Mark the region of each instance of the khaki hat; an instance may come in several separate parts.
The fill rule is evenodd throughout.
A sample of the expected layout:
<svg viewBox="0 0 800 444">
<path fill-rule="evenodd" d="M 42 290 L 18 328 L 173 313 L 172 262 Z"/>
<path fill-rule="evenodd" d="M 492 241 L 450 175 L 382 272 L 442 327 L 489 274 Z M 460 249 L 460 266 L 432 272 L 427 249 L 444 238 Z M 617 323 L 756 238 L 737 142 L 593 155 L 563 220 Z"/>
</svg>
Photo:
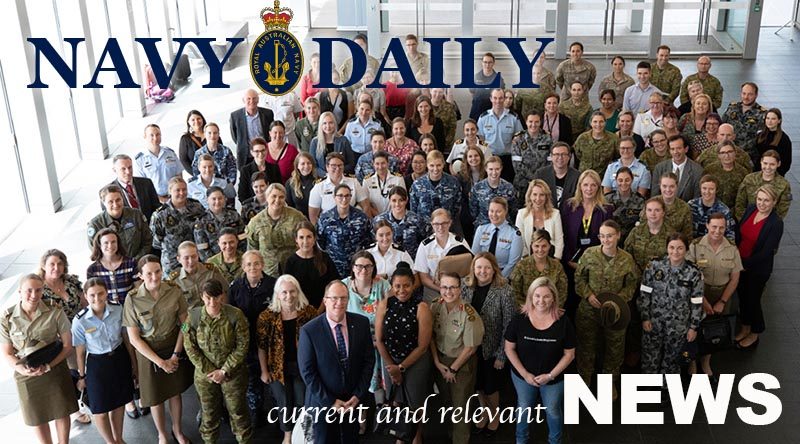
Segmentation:
<svg viewBox="0 0 800 444">
<path fill-rule="evenodd" d="M 614 330 L 624 330 L 630 321 L 631 315 L 628 303 L 616 294 L 608 292 L 601 293 L 596 296 L 601 305 L 599 312 L 599 322 L 602 327 Z"/>
</svg>

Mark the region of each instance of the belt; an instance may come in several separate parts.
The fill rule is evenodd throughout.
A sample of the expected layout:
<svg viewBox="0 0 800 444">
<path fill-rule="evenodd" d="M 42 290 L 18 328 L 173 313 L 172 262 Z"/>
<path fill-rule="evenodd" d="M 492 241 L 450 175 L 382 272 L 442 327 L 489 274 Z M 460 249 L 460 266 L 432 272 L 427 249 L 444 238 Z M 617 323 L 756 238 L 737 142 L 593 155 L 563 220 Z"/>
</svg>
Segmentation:
<svg viewBox="0 0 800 444">
<path fill-rule="evenodd" d="M 120 345 L 113 350 L 107 353 L 97 354 L 90 353 L 91 356 L 100 357 L 110 357 L 121 351 L 121 349 L 124 349 L 124 343 L 121 343 Z"/>
</svg>

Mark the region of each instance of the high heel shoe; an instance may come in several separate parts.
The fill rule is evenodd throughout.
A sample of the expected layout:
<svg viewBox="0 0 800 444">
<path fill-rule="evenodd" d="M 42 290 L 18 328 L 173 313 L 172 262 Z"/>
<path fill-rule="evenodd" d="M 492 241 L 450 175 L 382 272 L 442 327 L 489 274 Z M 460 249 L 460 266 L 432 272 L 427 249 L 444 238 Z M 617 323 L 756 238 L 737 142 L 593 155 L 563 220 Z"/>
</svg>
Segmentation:
<svg viewBox="0 0 800 444">
<path fill-rule="evenodd" d="M 758 345 L 761 338 L 757 338 L 757 339 L 747 346 L 742 346 L 741 341 L 737 341 L 735 345 L 735 348 L 739 350 L 746 351 L 751 351 L 755 349 Z"/>
</svg>

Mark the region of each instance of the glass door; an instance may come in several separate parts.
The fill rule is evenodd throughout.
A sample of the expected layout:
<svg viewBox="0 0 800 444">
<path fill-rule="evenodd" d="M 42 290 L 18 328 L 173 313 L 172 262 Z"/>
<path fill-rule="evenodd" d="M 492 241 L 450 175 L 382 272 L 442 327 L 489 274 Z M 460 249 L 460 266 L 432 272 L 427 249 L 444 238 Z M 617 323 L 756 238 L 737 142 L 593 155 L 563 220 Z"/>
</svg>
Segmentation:
<svg viewBox="0 0 800 444">
<path fill-rule="evenodd" d="M 663 27 L 661 41 L 672 48 L 673 54 L 689 54 L 700 53 L 716 55 L 727 55 L 740 56 L 744 53 L 746 29 L 749 16 L 749 10 L 750 0 L 699 0 L 690 2 L 674 0 L 665 0 L 663 12 Z"/>
<path fill-rule="evenodd" d="M 584 54 L 589 55 L 634 55 L 647 56 L 649 52 L 652 26 L 653 0 L 557 0 L 556 5 L 557 22 L 556 29 L 556 41 L 560 44 L 557 49 L 558 55 L 565 54 L 570 42 L 579 41 L 584 45 Z M 565 21 L 563 15 L 567 16 Z"/>
</svg>

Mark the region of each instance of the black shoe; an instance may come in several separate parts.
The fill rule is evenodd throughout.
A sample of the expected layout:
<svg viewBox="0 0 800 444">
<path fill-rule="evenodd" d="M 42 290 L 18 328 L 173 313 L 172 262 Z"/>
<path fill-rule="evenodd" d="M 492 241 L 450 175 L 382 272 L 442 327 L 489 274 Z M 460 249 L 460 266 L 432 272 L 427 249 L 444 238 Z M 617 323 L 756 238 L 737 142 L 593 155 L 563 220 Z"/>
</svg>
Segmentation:
<svg viewBox="0 0 800 444">
<path fill-rule="evenodd" d="M 477 425 L 473 425 L 473 426 L 471 434 L 474 435 L 479 435 L 483 434 L 486 429 L 486 426 L 482 427 L 478 427 Z"/>
<path fill-rule="evenodd" d="M 499 425 L 498 428 L 493 430 L 489 429 L 488 425 L 487 425 L 483 434 L 483 437 L 488 440 L 493 438 L 499 430 Z"/>
<path fill-rule="evenodd" d="M 136 419 L 138 419 L 141 415 L 138 409 L 136 408 L 135 407 L 133 411 L 128 411 L 126 408 L 125 412 L 128 417 L 135 420 Z"/>
</svg>

